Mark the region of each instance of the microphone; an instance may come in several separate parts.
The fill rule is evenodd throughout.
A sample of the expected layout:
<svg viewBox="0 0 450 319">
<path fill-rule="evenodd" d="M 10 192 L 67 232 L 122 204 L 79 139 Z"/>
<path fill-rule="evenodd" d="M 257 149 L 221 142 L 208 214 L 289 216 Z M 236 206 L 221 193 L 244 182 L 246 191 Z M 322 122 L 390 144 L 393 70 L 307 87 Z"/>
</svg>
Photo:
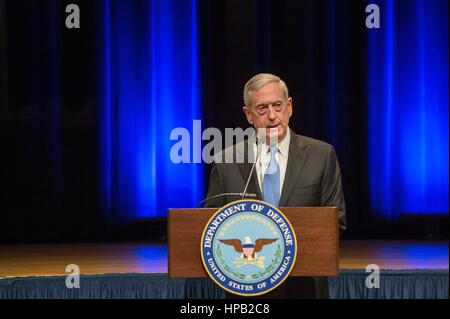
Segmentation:
<svg viewBox="0 0 450 319">
<path fill-rule="evenodd" d="M 257 194 L 253 193 L 246 193 L 248 194 L 242 193 L 222 193 L 220 194 L 214 195 L 206 198 L 195 205 L 194 208 L 196 208 L 203 203 L 215 198 L 226 196 L 242 196 L 242 200 L 245 196 L 250 197 L 257 197 Z"/>
<path fill-rule="evenodd" d="M 255 161 L 252 166 L 249 176 L 246 182 L 246 184 L 244 190 L 242 194 L 242 198 L 243 200 L 245 196 L 254 170 L 255 170 L 256 163 L 258 162 L 259 156 L 259 139 L 257 135 L 256 138 L 256 157 Z"/>
</svg>

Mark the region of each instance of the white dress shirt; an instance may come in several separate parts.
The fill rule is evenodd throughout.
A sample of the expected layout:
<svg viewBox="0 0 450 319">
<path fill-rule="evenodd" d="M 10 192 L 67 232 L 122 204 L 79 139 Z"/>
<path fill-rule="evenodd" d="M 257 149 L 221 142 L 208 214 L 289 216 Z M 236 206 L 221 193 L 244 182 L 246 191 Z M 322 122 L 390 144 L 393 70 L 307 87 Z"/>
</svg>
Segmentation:
<svg viewBox="0 0 450 319">
<path fill-rule="evenodd" d="M 275 156 L 278 162 L 280 171 L 280 199 L 283 186 L 286 170 L 288 160 L 290 139 L 290 130 L 288 127 L 286 136 L 283 140 L 276 144 L 278 151 Z M 264 174 L 269 165 L 270 161 L 270 145 L 262 144 L 259 146 L 260 150 L 257 150 L 258 147 L 256 143 L 254 143 L 254 154 L 260 151 L 258 162 L 255 167 L 261 192 L 263 192 Z"/>
</svg>

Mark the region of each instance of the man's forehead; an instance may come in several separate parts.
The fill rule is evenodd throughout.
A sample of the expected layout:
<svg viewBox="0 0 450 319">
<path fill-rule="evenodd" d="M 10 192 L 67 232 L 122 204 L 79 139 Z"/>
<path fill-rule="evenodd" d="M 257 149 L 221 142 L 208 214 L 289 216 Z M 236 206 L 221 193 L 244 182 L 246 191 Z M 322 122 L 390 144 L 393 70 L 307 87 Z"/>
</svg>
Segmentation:
<svg viewBox="0 0 450 319">
<path fill-rule="evenodd" d="M 278 101 L 283 100 L 284 96 L 283 95 L 283 91 L 280 86 L 279 83 L 273 82 L 272 82 L 263 86 L 257 90 L 249 92 L 249 96 L 252 102 L 252 104 L 263 104 L 270 103 L 268 104 Z"/>
</svg>

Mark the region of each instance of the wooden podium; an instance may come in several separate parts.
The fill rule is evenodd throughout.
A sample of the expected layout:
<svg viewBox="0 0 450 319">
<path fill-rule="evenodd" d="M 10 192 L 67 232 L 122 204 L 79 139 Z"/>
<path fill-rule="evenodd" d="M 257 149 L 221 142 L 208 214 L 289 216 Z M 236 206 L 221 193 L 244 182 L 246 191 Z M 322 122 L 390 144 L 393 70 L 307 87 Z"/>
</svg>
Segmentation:
<svg viewBox="0 0 450 319">
<path fill-rule="evenodd" d="M 280 209 L 290 222 L 296 233 L 298 250 L 296 265 L 289 276 L 337 276 L 339 271 L 339 240 L 338 215 L 336 207 L 285 207 Z M 199 278 L 207 276 L 201 260 L 200 242 L 203 231 L 206 224 L 218 208 L 202 208 L 198 209 L 170 209 L 168 216 L 168 274 L 170 278 Z"/>
</svg>

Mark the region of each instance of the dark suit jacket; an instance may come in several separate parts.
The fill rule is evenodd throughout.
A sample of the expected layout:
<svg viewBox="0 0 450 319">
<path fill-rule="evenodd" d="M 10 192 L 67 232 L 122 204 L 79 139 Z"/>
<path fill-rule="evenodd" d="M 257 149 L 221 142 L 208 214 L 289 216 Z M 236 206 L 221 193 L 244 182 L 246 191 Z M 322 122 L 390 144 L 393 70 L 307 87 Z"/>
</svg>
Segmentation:
<svg viewBox="0 0 450 319">
<path fill-rule="evenodd" d="M 333 146 L 321 141 L 296 134 L 291 129 L 291 137 L 285 177 L 279 207 L 296 207 L 334 206 L 338 207 L 340 234 L 346 229 L 345 202 L 344 198 L 339 165 Z M 251 171 L 254 156 L 252 144 L 254 140 L 245 140 L 245 141 L 227 148 L 217 155 L 211 172 L 208 193 L 208 197 L 223 193 L 239 193 L 243 191 Z M 325 279 L 315 277 L 315 283 L 309 286 L 315 287 L 315 291 L 306 293 L 305 297 L 328 297 L 327 285 Z M 230 196 L 226 196 L 213 199 L 207 202 L 206 207 L 219 207 L 241 198 Z M 257 194 L 257 199 L 262 200 L 262 194 L 258 182 L 255 169 L 252 175 L 247 192 Z M 226 158 L 232 158 L 231 153 L 244 159 L 239 163 L 225 163 Z"/>
</svg>

